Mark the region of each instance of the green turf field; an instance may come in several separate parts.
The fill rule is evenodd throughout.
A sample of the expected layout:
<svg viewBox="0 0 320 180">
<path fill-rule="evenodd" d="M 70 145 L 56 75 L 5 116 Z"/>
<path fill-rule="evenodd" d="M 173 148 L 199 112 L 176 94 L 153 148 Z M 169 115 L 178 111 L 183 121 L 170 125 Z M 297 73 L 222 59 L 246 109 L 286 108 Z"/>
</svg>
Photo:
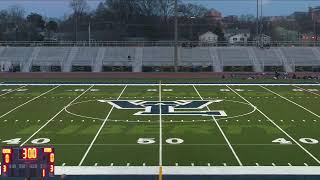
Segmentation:
<svg viewBox="0 0 320 180">
<path fill-rule="evenodd" d="M 25 145 L 38 146 L 53 145 L 56 149 L 56 165 L 63 166 L 215 166 L 320 166 L 320 85 L 314 85 L 214 85 L 184 85 L 152 84 L 128 85 L 124 84 L 112 85 L 17 85 L 0 85 L 0 146 L 21 146 Z M 119 103 L 127 102 L 128 108 L 121 106 L 115 106 L 110 102 Z M 209 112 L 218 112 L 221 114 L 213 115 Z M 185 105 L 181 109 L 178 105 Z"/>
</svg>

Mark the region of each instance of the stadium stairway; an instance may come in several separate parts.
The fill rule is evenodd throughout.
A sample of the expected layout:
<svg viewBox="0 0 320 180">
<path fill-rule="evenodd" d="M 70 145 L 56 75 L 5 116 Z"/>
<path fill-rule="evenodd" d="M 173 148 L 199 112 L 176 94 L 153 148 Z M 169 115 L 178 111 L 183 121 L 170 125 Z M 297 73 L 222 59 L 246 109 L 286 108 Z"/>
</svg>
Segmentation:
<svg viewBox="0 0 320 180">
<path fill-rule="evenodd" d="M 137 47 L 136 49 L 135 47 L 135 51 L 134 62 L 132 64 L 132 71 L 135 72 L 141 72 L 142 70 L 142 65 L 143 53 L 143 49 L 141 47 Z"/>
<path fill-rule="evenodd" d="M 79 50 L 79 47 L 73 47 L 70 52 L 68 56 L 67 60 L 64 64 L 62 70 L 64 72 L 70 72 L 72 68 L 72 63 L 76 56 Z"/>
<path fill-rule="evenodd" d="M 254 71 L 257 72 L 263 72 L 263 68 L 261 64 L 261 62 L 259 62 L 257 57 L 255 53 L 253 48 L 255 47 L 249 47 L 251 48 L 247 48 L 249 56 L 249 57 L 251 60 L 253 64 Z"/>
<path fill-rule="evenodd" d="M 216 48 L 211 48 L 213 47 L 209 48 L 209 52 L 212 60 L 213 71 L 216 72 L 223 72 L 223 68 L 220 61 L 219 56 L 218 56 Z"/>
<path fill-rule="evenodd" d="M 106 48 L 102 47 L 100 47 L 98 51 L 98 53 L 95 60 L 94 69 L 93 67 L 93 72 L 100 72 L 102 71 L 103 63 L 104 55 L 105 57 Z"/>
<path fill-rule="evenodd" d="M 312 50 L 317 59 L 315 60 L 319 61 L 320 64 L 320 49 L 316 47 L 313 47 Z"/>
<path fill-rule="evenodd" d="M 32 65 L 33 61 L 36 60 L 40 52 L 42 47 L 35 47 L 33 50 L 33 51 L 30 57 L 29 58 L 24 64 L 22 68 L 22 72 L 30 72 Z"/>
<path fill-rule="evenodd" d="M 274 50 L 276 54 L 279 58 L 279 60 L 280 58 L 283 64 L 284 68 L 284 70 L 287 72 L 294 72 L 294 69 L 292 64 L 293 63 L 289 64 L 288 60 L 284 55 L 281 49 L 279 48 L 275 48 Z"/>
</svg>

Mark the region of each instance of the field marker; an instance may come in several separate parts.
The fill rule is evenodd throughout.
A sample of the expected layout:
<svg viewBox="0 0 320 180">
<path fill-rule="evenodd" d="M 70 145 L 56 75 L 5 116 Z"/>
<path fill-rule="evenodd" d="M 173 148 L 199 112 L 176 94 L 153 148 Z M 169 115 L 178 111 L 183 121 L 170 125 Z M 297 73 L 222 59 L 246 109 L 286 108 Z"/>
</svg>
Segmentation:
<svg viewBox="0 0 320 180">
<path fill-rule="evenodd" d="M 293 104 L 294 104 L 299 107 L 318 117 L 319 119 L 320 117 L 319 115 L 304 107 L 298 104 L 297 103 L 290 100 L 285 97 L 284 97 L 281 95 L 263 86 L 259 86 L 266 90 L 282 98 L 283 99 L 287 100 L 287 101 L 292 103 Z"/>
<path fill-rule="evenodd" d="M 22 146 L 24 145 L 32 138 L 44 128 L 54 119 L 69 106 L 78 99 L 84 94 L 88 91 L 93 87 L 93 85 L 91 86 L 85 91 L 78 96 L 74 99 L 66 106 L 64 107 L 56 114 L 50 119 L 42 126 L 33 134 L 25 141 L 19 146 Z"/>
<path fill-rule="evenodd" d="M 320 96 L 320 94 L 314 92 L 307 89 L 305 89 L 301 87 L 294 85 L 293 86 L 295 87 L 308 92 L 317 96 Z"/>
<path fill-rule="evenodd" d="M 82 158 L 78 166 L 81 166 L 86 158 L 92 147 L 102 130 L 106 123 L 114 108 L 114 106 L 112 106 L 110 110 L 105 119 L 100 127 L 100 128 L 96 134 L 90 145 Z M 122 95 L 127 87 L 127 85 L 126 85 L 121 92 L 117 99 L 118 101 Z M 87 91 L 93 87 L 92 85 Z"/>
<path fill-rule="evenodd" d="M 232 146 L 230 142 L 223 131 L 218 122 L 215 118 L 216 117 L 212 116 L 213 121 L 214 121 L 221 133 L 228 145 L 233 154 L 240 166 L 242 166 L 242 163 L 239 158 Z M 196 92 L 200 98 L 202 101 L 203 99 L 196 87 L 193 84 L 193 87 Z M 207 106 L 208 111 L 211 111 L 209 107 Z"/>
<path fill-rule="evenodd" d="M 223 166 L 227 166 L 227 164 L 225 163 L 223 163 Z"/>
<path fill-rule="evenodd" d="M 175 166 L 178 166 L 178 163 L 175 163 Z"/>
<path fill-rule="evenodd" d="M 98 166 L 98 163 L 95 163 L 94 166 Z"/>
<path fill-rule="evenodd" d="M 28 85 L 23 85 L 25 86 L 22 86 L 18 88 L 14 89 L 11 91 L 9 91 L 3 94 L 0 94 L 0 96 L 3 96 L 10 93 L 25 87 Z M 4 98 L 5 98 L 5 97 L 4 96 Z"/>
<path fill-rule="evenodd" d="M 275 163 L 272 163 L 272 166 L 276 166 Z"/>
<path fill-rule="evenodd" d="M 54 90 L 59 87 L 61 86 L 57 86 L 53 88 L 39 95 L 40 96 L 35 97 L 32 99 L 16 107 L 12 109 L 6 113 L 0 116 L 0 118 L 2 118 L 10 113 L 23 106 L 35 100 L 48 93 Z"/>
<path fill-rule="evenodd" d="M 290 163 L 287 164 L 290 166 L 292 166 L 292 164 Z"/>
<path fill-rule="evenodd" d="M 310 166 L 306 163 L 304 163 L 305 166 Z"/>
<path fill-rule="evenodd" d="M 191 163 L 191 166 L 194 166 L 194 163 Z"/>
<path fill-rule="evenodd" d="M 256 110 L 260 112 L 264 117 L 268 119 L 269 123 L 270 122 L 282 132 L 294 142 L 303 150 L 319 164 L 320 164 L 320 161 L 312 154 L 306 149 L 297 141 L 284 130 L 265 114 L 258 108 L 256 106 Z M 255 107 L 254 105 L 245 98 L 231 88 L 229 87 L 231 86 L 226 85 L 226 86 L 241 98 L 252 106 Z"/>
<path fill-rule="evenodd" d="M 130 166 L 130 163 L 127 163 L 127 166 Z"/>
<path fill-rule="evenodd" d="M 211 166 L 211 164 L 209 163 L 206 165 Z"/>
<path fill-rule="evenodd" d="M 260 166 L 257 162 L 256 164 L 255 162 L 256 166 Z"/>
<path fill-rule="evenodd" d="M 62 166 L 65 166 L 66 164 L 67 163 L 63 163 Z"/>
<path fill-rule="evenodd" d="M 146 166 L 146 163 L 143 163 L 143 166 Z"/>
</svg>

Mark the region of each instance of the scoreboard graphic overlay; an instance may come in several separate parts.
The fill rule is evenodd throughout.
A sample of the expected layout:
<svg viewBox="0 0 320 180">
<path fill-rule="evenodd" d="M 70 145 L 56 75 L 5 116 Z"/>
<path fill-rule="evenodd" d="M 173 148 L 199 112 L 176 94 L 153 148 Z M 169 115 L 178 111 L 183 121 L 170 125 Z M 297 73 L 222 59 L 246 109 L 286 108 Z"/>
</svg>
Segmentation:
<svg viewBox="0 0 320 180">
<path fill-rule="evenodd" d="M 53 177 L 55 169 L 55 153 L 53 147 L 4 147 L 2 150 L 2 156 L 1 171 L 2 176 L 7 177 Z"/>
</svg>

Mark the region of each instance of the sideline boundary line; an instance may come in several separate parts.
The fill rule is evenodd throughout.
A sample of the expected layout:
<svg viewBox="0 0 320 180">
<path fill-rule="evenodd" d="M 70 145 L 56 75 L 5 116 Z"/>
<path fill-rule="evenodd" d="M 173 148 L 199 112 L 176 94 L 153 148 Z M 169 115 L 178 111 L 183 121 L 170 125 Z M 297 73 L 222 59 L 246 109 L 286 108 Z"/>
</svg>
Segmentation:
<svg viewBox="0 0 320 180">
<path fill-rule="evenodd" d="M 70 104 L 66 104 L 68 105 L 64 107 L 50 119 L 43 125 L 34 133 L 25 141 L 20 145 L 20 147 L 24 145 L 32 138 L 44 128 L 51 122 L 52 122 L 53 119 L 57 117 L 60 113 L 64 111 L 65 107 L 66 107 L 70 106 L 73 102 L 80 98 L 81 96 L 90 90 L 93 86 L 90 86 L 87 90 L 83 92 L 69 103 Z"/>
<path fill-rule="evenodd" d="M 100 83 L 73 83 L 75 84 L 69 83 L 46 83 L 42 84 L 32 83 L 15 83 L 11 84 L 0 84 L 0 86 L 17 86 L 21 85 L 40 86 L 58 86 L 56 85 L 65 86 L 92 86 L 90 85 L 99 86 L 158 86 L 158 83 L 129 83 L 125 84 L 121 83 L 117 84 L 118 83 L 104 83 L 98 84 Z M 273 84 L 269 83 L 242 83 L 244 84 L 238 83 L 223 83 L 219 84 L 209 83 L 198 83 L 200 84 L 194 83 L 162 83 L 163 86 L 186 86 L 190 85 L 190 86 L 194 85 L 199 86 L 224 86 L 228 85 L 233 86 L 257 86 L 261 85 L 266 86 L 288 86 L 292 85 L 305 86 L 320 86 L 320 84 L 312 84 L 308 83 L 304 84 L 300 83 L 295 83 L 291 84 L 289 83 L 279 83 Z"/>
<path fill-rule="evenodd" d="M 4 114 L 3 113 L 0 117 L 0 119 L 4 117 L 12 112 L 25 105 L 39 98 L 44 95 L 45 95 L 50 92 L 58 88 L 59 87 L 61 86 L 57 86 L 43 93 L 38 96 L 35 97 L 30 100 L 28 100 L 28 101 L 24 103 L 19 105 L 20 106 L 17 106 Z"/>
<path fill-rule="evenodd" d="M 311 153 L 306 149 L 297 141 L 284 130 L 277 124 L 268 116 L 261 111 L 258 107 L 256 107 L 257 111 L 259 111 L 264 117 L 268 119 L 269 123 L 270 122 L 282 132 L 295 143 L 311 157 L 319 164 L 320 164 L 319 158 L 318 160 L 312 153 Z M 252 106 L 255 106 L 252 103 L 242 96 L 237 92 L 231 88 L 227 85 L 227 86 L 230 90 L 236 94 L 242 99 L 248 103 Z"/>
<path fill-rule="evenodd" d="M 218 166 L 213 166 L 209 167 L 205 166 L 177 166 L 163 166 L 163 175 L 264 175 L 262 176 L 271 175 L 320 175 L 320 167 L 314 166 L 275 166 L 241 166 L 243 167 L 235 166 L 228 166 L 224 167 Z M 158 166 L 133 166 L 129 167 L 113 166 L 114 167 L 106 166 L 99 166 L 95 167 L 89 166 L 56 166 L 56 174 L 59 175 L 65 174 L 70 175 L 154 175 L 154 176 L 158 175 Z"/>
<path fill-rule="evenodd" d="M 317 117 L 320 118 L 320 115 L 317 114 L 308 109 L 301 105 L 295 102 L 290 100 L 291 99 L 288 99 L 285 97 L 267 88 L 263 86 L 259 86 L 266 90 L 272 93 L 285 100 L 301 108 Z"/>
<path fill-rule="evenodd" d="M 219 124 L 214 116 L 212 116 L 213 121 L 214 121 L 221 133 L 228 145 L 233 154 L 240 166 L 244 166 L 243 165 L 240 159 L 233 148 L 230 142 L 223 131 Z M 193 84 L 193 87 L 196 92 L 199 96 L 202 101 L 203 99 L 196 87 Z M 210 106 L 206 106 L 209 111 L 211 111 L 209 107 Z"/>
<path fill-rule="evenodd" d="M 272 175 L 301 175 L 299 176 L 308 175 L 320 175 L 320 166 L 241 166 L 243 167 L 235 166 L 213 166 L 209 167 L 205 166 L 177 166 L 163 166 L 163 175 L 261 175 L 265 176 Z M 151 175 L 158 176 L 158 166 L 131 166 L 129 167 L 123 166 L 63 166 L 56 166 L 55 175 L 61 175 L 66 174 L 71 176 L 74 175 L 113 175 Z M 0 173 L 1 176 L 1 170 Z"/>
<path fill-rule="evenodd" d="M 105 119 L 100 127 L 100 128 L 97 132 L 95 136 L 87 150 L 83 156 L 78 166 L 81 166 L 86 158 L 92 147 L 96 140 L 100 134 L 100 133 L 105 125 L 114 108 L 114 106 L 112 106 L 110 110 Z M 122 95 L 127 87 L 128 86 L 125 86 L 118 97 L 117 100 L 119 100 Z"/>
</svg>

